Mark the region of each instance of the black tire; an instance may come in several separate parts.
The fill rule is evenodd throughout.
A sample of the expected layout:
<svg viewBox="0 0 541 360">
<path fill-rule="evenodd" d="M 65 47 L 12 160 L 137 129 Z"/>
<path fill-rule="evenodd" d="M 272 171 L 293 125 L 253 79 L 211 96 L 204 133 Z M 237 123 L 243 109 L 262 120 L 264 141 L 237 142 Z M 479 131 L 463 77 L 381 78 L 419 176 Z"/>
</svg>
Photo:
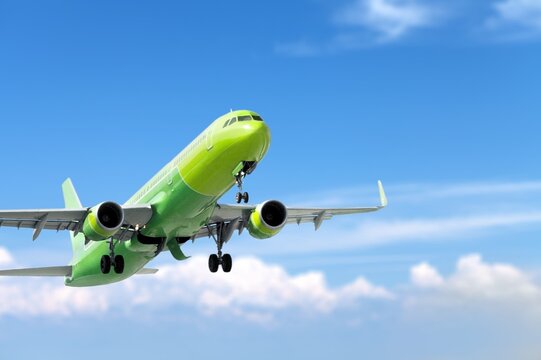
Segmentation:
<svg viewBox="0 0 541 360">
<path fill-rule="evenodd" d="M 244 203 L 248 203 L 249 201 L 249 194 L 247 192 L 243 192 L 245 193 L 242 196 L 242 197 L 244 201 Z"/>
<path fill-rule="evenodd" d="M 100 266 L 100 267 L 102 274 L 107 274 L 110 272 L 111 268 L 111 259 L 108 255 L 104 255 L 101 257 Z"/>
<path fill-rule="evenodd" d="M 222 257 L 222 268 L 224 272 L 228 273 L 231 271 L 232 267 L 232 258 L 230 254 L 224 254 Z"/>
<path fill-rule="evenodd" d="M 116 255 L 114 259 L 114 269 L 115 273 L 120 274 L 122 274 L 124 270 L 125 264 L 125 263 L 124 259 L 122 255 Z"/>
<path fill-rule="evenodd" d="M 235 197 L 235 199 L 238 205 L 239 204 L 240 204 L 243 198 L 242 194 L 239 192 L 238 192 Z"/>
<path fill-rule="evenodd" d="M 209 256 L 209 259 L 208 263 L 209 269 L 212 273 L 216 273 L 218 271 L 219 265 L 219 259 L 217 255 L 215 254 L 213 254 Z"/>
</svg>

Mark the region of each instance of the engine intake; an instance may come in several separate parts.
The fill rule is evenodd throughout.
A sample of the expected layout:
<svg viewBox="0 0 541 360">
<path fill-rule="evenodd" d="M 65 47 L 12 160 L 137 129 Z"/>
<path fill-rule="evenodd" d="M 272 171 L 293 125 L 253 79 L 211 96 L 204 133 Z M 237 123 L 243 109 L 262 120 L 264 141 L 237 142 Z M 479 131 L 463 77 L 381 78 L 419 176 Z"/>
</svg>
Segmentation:
<svg viewBox="0 0 541 360">
<path fill-rule="evenodd" d="M 251 215 L 247 227 L 250 235 L 258 239 L 266 239 L 278 234 L 285 225 L 287 220 L 287 208 L 281 202 L 274 200 L 270 200 L 258 205 Z"/>
<path fill-rule="evenodd" d="M 113 236 L 120 228 L 124 222 L 124 212 L 121 206 L 114 202 L 104 202 L 92 208 L 86 218 L 83 224 L 83 231 L 82 231 L 87 238 L 96 241 L 105 240 Z"/>
</svg>

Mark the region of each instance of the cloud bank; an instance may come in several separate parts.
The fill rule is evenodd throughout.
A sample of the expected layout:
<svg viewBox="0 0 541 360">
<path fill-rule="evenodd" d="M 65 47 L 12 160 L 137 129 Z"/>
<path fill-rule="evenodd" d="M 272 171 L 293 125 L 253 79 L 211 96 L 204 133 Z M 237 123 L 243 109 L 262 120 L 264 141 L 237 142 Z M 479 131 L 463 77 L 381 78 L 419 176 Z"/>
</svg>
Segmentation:
<svg viewBox="0 0 541 360">
<path fill-rule="evenodd" d="M 541 320 L 541 285 L 529 274 L 509 264 L 485 262 L 479 254 L 473 254 L 460 257 L 452 274 L 445 276 L 427 262 L 422 262 L 411 267 L 409 284 L 397 284 L 393 290 L 375 285 L 361 276 L 338 288 L 330 288 L 322 272 L 308 272 L 296 275 L 288 274 L 281 266 L 268 264 L 256 258 L 241 258 L 236 261 L 234 271 L 229 274 L 219 273 L 210 275 L 206 266 L 206 257 L 196 257 L 182 263 L 163 266 L 158 275 L 132 278 L 122 283 L 110 286 L 89 288 L 68 288 L 63 286 L 61 280 L 9 278 L 0 279 L 0 317 L 9 316 L 21 318 L 54 316 L 59 317 L 85 316 L 98 317 L 113 313 L 119 316 L 133 316 L 143 314 L 175 316 L 175 314 L 192 313 L 196 317 L 218 317 L 241 320 L 264 325 L 273 324 L 279 316 L 303 318 L 323 318 L 338 311 L 357 315 L 363 304 L 384 304 L 377 310 L 385 317 L 397 309 L 407 312 L 410 317 L 433 310 L 437 313 L 461 313 L 467 310 L 493 312 L 497 317 L 504 308 L 506 314 L 521 314 Z"/>
<path fill-rule="evenodd" d="M 534 317 L 537 321 L 541 321 L 541 286 L 531 275 L 509 264 L 484 262 L 480 254 L 472 254 L 461 257 L 457 262 L 455 272 L 445 278 L 434 267 L 424 262 L 411 268 L 410 273 L 411 283 L 413 287 L 403 298 L 404 304 L 410 309 L 426 311 L 427 309 L 452 311 L 453 310 L 463 312 L 469 309 L 479 312 L 491 312 L 510 315 L 512 317 L 519 315 L 529 318 Z"/>
<path fill-rule="evenodd" d="M 157 275 L 136 277 L 115 285 L 90 288 L 65 288 L 61 279 L 46 279 L 0 278 L 0 316 L 9 315 L 19 317 L 57 315 L 61 316 L 84 315 L 98 316 L 110 312 L 129 314 L 140 308 L 157 312 L 167 309 L 192 308 L 202 316 L 230 316 L 256 322 L 271 322 L 276 314 L 286 311 L 308 316 L 328 314 L 340 309 L 348 308 L 366 300 L 392 300 L 395 296 L 384 287 L 373 285 L 363 277 L 359 277 L 350 283 L 338 288 L 330 288 L 322 272 L 308 272 L 296 275 L 289 274 L 280 266 L 267 264 L 256 258 L 240 258 L 235 261 L 234 270 L 231 274 L 222 273 L 212 274 L 208 272 L 206 257 L 197 256 L 185 262 L 161 267 Z"/>
</svg>

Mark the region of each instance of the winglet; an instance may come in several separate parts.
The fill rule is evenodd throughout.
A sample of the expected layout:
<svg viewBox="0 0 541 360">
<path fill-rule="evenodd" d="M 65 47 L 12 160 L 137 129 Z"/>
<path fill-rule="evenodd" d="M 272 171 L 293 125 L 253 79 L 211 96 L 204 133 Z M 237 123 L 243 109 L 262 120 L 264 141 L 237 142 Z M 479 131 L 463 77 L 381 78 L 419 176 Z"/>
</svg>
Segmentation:
<svg viewBox="0 0 541 360">
<path fill-rule="evenodd" d="M 381 205 L 379 206 L 382 208 L 387 206 L 388 205 L 388 201 L 383 187 L 382 182 L 378 180 L 378 185 L 380 201 Z"/>
</svg>

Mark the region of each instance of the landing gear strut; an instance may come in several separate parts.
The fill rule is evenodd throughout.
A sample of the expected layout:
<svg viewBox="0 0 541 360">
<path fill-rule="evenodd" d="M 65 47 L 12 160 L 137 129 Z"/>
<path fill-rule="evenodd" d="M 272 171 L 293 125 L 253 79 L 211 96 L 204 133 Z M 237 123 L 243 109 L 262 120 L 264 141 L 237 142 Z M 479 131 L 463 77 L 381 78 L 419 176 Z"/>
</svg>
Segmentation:
<svg viewBox="0 0 541 360">
<path fill-rule="evenodd" d="M 115 273 L 122 274 L 124 270 L 125 264 L 124 257 L 121 255 L 115 255 L 114 250 L 115 243 L 113 239 L 110 239 L 109 243 L 109 247 L 110 255 L 102 255 L 100 262 L 100 267 L 102 274 L 106 274 L 110 273 L 111 267 L 113 267 Z"/>
<path fill-rule="evenodd" d="M 242 203 L 240 202 L 248 203 L 249 199 L 249 195 L 247 192 L 243 192 L 242 188 L 243 184 L 243 180 L 247 175 L 251 174 L 258 164 L 255 162 L 251 162 L 245 161 L 243 164 L 243 168 L 235 175 L 235 179 L 239 192 L 236 193 L 235 199 L 238 204 Z"/>
<path fill-rule="evenodd" d="M 208 263 L 209 269 L 212 273 L 216 273 L 220 265 L 221 265 L 223 271 L 227 273 L 231 272 L 232 266 L 232 258 L 230 254 L 222 254 L 222 248 L 225 242 L 223 234 L 222 229 L 223 224 L 219 224 L 217 228 L 217 233 L 216 237 L 213 236 L 217 246 L 217 254 L 210 254 Z"/>
</svg>

